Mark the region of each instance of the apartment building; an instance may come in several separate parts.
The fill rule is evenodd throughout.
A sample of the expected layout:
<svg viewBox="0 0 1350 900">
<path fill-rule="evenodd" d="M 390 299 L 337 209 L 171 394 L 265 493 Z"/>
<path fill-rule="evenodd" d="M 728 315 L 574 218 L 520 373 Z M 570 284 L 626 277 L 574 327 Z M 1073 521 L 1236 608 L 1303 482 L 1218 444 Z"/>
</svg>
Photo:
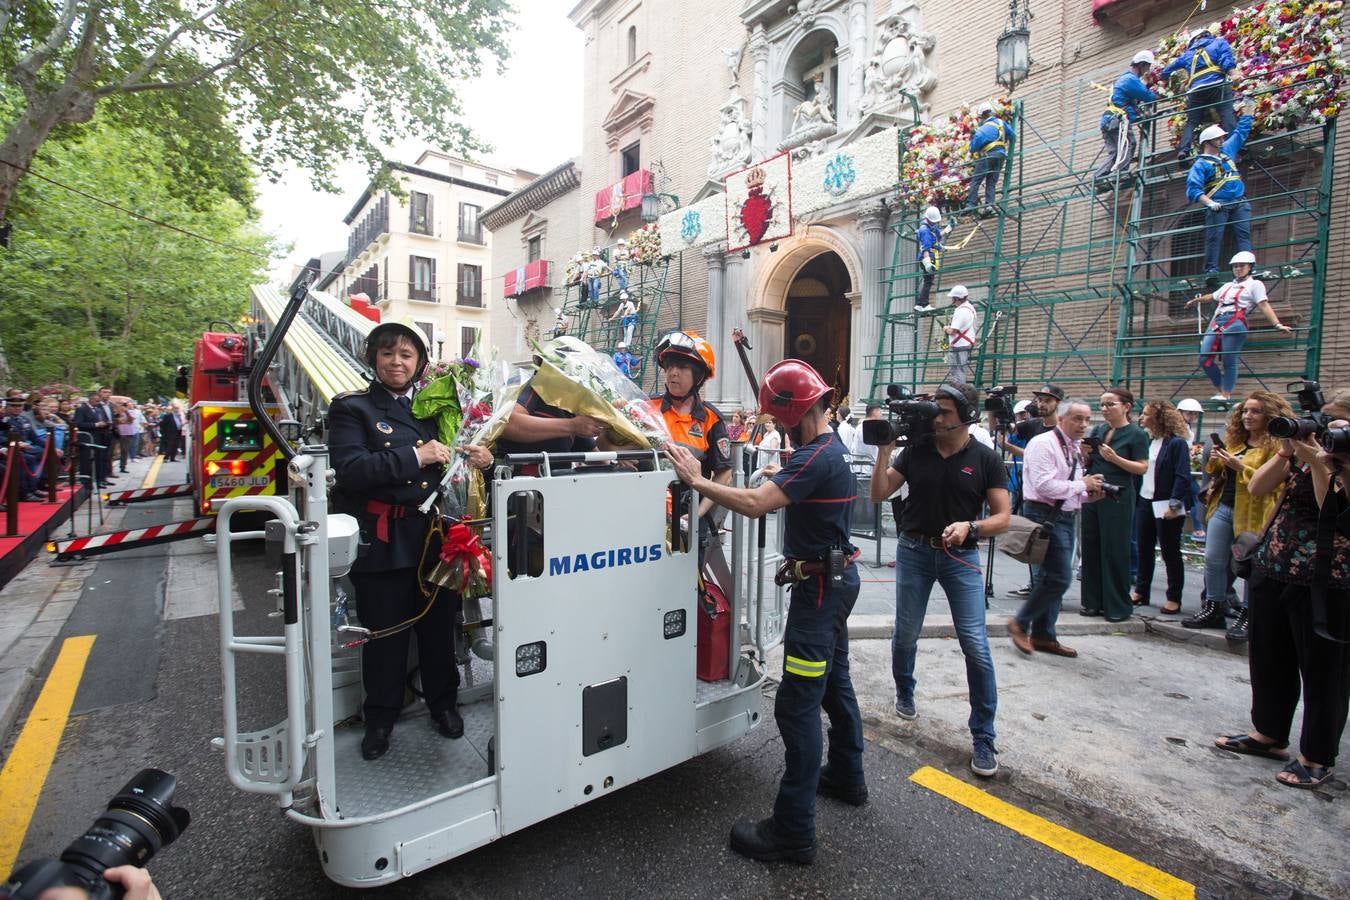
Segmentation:
<svg viewBox="0 0 1350 900">
<path fill-rule="evenodd" d="M 482 165 L 428 149 L 411 164 L 388 162 L 387 171 L 398 184 L 398 191 L 381 188 L 373 180 L 344 218 L 349 230 L 346 264 L 327 288 L 341 296 L 365 296 L 386 320 L 408 317 L 425 331 L 434 358 L 448 358 L 467 354 L 477 341 L 491 342 L 491 310 L 499 296 L 501 279 L 492 266 L 492 236 L 483 223 L 481 213 L 535 177 L 533 173 Z"/>
</svg>

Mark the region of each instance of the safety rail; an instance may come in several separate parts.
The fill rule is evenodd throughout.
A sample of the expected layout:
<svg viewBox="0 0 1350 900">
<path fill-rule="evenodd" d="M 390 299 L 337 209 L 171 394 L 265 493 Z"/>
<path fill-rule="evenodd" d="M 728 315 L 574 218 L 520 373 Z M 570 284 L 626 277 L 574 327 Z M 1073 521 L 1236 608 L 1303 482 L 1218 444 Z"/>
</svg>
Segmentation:
<svg viewBox="0 0 1350 900">
<path fill-rule="evenodd" d="M 283 805 L 289 805 L 290 792 L 300 782 L 307 738 L 304 623 L 300 613 L 299 531 L 302 525 L 294 507 L 282 497 L 253 496 L 226 501 L 219 512 L 216 525 L 220 642 L 224 714 L 224 736 L 217 744 L 225 750 L 227 774 L 234 785 L 244 791 L 279 795 Z M 281 539 L 283 635 L 277 636 L 236 636 L 234 628 L 232 564 L 231 549 L 235 541 L 278 535 Z M 278 655 L 284 657 L 287 713 L 285 721 L 269 729 L 239 733 L 236 667 L 236 654 Z M 231 533 L 230 524 L 235 511 L 265 511 L 276 518 L 267 531 Z"/>
</svg>

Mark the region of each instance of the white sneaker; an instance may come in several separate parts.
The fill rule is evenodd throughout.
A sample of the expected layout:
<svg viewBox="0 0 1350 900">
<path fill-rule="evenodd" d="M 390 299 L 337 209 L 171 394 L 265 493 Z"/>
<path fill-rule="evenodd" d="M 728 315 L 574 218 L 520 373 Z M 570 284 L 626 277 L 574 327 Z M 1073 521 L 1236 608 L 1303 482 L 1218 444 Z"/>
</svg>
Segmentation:
<svg viewBox="0 0 1350 900">
<path fill-rule="evenodd" d="M 930 305 L 923 305 L 919 306 L 914 306 L 914 312 L 919 313 L 924 313 L 932 310 L 934 308 Z"/>
<path fill-rule="evenodd" d="M 1210 399 L 1213 401 L 1227 402 L 1231 399 L 1220 394 L 1215 394 Z"/>
</svg>

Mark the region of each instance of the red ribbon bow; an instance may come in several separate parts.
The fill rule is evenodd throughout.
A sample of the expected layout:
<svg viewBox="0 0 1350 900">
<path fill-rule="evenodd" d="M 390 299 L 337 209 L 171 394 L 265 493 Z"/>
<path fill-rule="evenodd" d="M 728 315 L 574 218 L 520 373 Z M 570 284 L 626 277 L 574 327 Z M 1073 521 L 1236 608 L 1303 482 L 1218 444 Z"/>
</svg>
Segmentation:
<svg viewBox="0 0 1350 900">
<path fill-rule="evenodd" d="M 440 561 L 460 573 L 459 588 L 461 592 L 468 587 L 476 569 L 486 584 L 491 584 L 491 559 L 487 550 L 481 543 L 478 536 L 467 526 L 461 523 L 456 523 L 450 527 L 445 536 L 440 552 Z"/>
</svg>

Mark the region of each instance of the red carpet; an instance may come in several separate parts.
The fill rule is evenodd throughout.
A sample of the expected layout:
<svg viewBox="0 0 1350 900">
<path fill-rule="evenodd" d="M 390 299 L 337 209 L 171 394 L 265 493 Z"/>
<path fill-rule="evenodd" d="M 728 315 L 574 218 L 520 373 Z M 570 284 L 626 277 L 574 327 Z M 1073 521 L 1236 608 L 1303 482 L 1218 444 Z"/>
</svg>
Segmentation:
<svg viewBox="0 0 1350 900">
<path fill-rule="evenodd" d="M 0 589 L 4 586 L 41 552 L 50 535 L 67 520 L 72 510 L 78 503 L 71 503 L 69 486 L 62 484 L 57 493 L 58 502 L 19 502 L 18 507 L 17 535 L 5 536 L 8 513 L 0 513 Z M 79 501 L 87 497 L 87 490 L 82 487 L 79 491 Z"/>
</svg>

